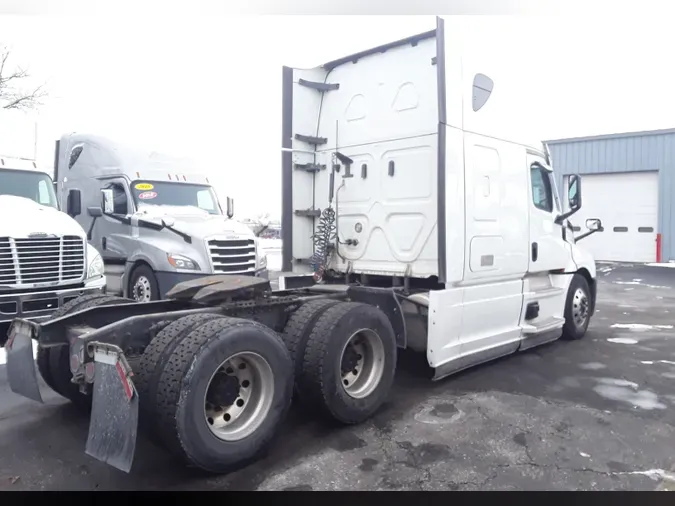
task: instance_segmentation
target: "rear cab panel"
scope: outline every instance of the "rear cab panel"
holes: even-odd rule
[[[348,171],[343,163],[336,174],[333,206],[338,208],[337,231],[340,240],[339,251],[330,267],[338,271],[373,274],[424,277],[438,275],[437,204],[438,101],[435,32],[429,32],[380,50],[329,63],[320,68],[307,71],[292,70],[292,129],[284,132],[284,142],[291,136],[292,157],[287,155],[284,174],[290,181],[285,190],[284,213],[292,228],[284,227],[285,270],[302,270],[302,261],[310,258],[314,252],[312,237],[319,220],[298,214],[306,209],[323,210],[329,203],[330,174],[335,151],[354,160]],[[321,91],[302,84],[300,79],[334,85],[327,91]],[[317,172],[308,172],[296,166],[313,162],[322,166]],[[316,145],[296,135],[318,137]],[[358,241],[351,245],[343,244],[349,240]]]

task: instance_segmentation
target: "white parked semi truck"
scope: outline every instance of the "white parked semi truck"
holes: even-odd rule
[[[214,472],[226,472],[258,456],[278,431],[293,397],[329,419],[350,425],[371,418],[391,392],[398,349],[409,348],[425,354],[437,380],[467,367],[561,338],[578,341],[585,334],[595,307],[596,275],[594,260],[578,246],[566,218],[581,207],[581,180],[572,176],[566,194],[570,211],[562,212],[546,148],[516,137],[514,128],[497,129],[500,110],[511,99],[500,90],[500,81],[509,77],[496,71],[493,58],[471,52],[471,41],[482,35],[439,19],[434,30],[340,59],[311,70],[283,69],[282,225],[284,270],[296,273],[279,282],[285,289],[272,292],[266,279],[231,275],[205,277],[177,284],[163,300],[141,304],[110,296],[83,297],[68,304],[49,322],[38,324],[19,318],[13,322],[7,347],[9,384],[14,392],[41,402],[31,348],[34,339],[47,354],[68,349],[70,369],[58,372],[80,390],[52,387],[67,398],[91,408],[87,453],[124,471],[131,469],[138,424],[188,465]],[[589,221],[590,235],[600,223]]]
[[[88,232],[89,239],[101,252],[105,268],[108,292],[142,302],[161,299],[177,283],[211,274],[242,274],[254,276],[267,276],[266,257],[258,247],[257,239],[249,228],[232,219],[234,211],[232,198],[227,198],[227,207],[224,211],[207,175],[201,171],[195,161],[130,147],[99,136],[75,133],[64,135],[55,145],[55,180],[62,205]]]
[[[34,160],[0,155],[0,342],[5,342],[10,322],[17,317],[42,322],[69,301],[83,295],[101,294],[105,286],[101,256],[95,248],[88,243],[85,232],[77,222],[59,210],[52,180],[48,174],[38,168]]]

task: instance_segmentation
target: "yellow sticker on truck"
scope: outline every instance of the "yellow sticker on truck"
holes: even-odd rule
[[[152,190],[154,189],[154,186],[152,184],[146,183],[140,183],[135,185],[135,189],[143,191]]]

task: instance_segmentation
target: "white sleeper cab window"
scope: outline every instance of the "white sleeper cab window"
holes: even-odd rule
[[[77,146],[72,149],[71,152],[68,166],[69,170],[71,169],[76,162],[80,156],[83,150],[83,146]]]

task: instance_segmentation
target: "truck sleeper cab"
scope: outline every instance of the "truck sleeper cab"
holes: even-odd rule
[[[435,30],[353,55],[310,70],[283,68],[282,225],[283,275],[275,292],[266,279],[231,275],[204,277],[176,284],[164,300],[140,304],[116,297],[80,298],[41,326],[18,318],[13,323],[8,344],[8,378],[12,391],[41,402],[30,344],[35,339],[51,353],[69,353],[69,368],[61,373],[78,389],[62,390],[60,395],[92,407],[86,453],[127,472],[131,470],[140,408],[149,431],[186,464],[213,472],[226,472],[259,456],[276,434],[293,398],[323,417],[344,424],[360,423],[375,414],[389,395],[395,373],[397,349],[410,348],[425,354],[437,380],[467,367],[563,337],[574,341],[583,337],[593,314],[596,288],[594,259],[575,243],[599,228],[598,221],[588,221],[589,232],[575,239],[565,220],[581,207],[581,179],[571,176],[567,193],[570,212],[562,212],[546,147],[513,139],[514,127],[498,120],[510,98],[498,90],[509,75],[498,72],[503,56],[472,51],[471,38],[480,35],[454,22],[451,31],[439,17]]]
[[[564,222],[581,204],[581,180],[571,177],[567,195],[571,211],[563,215],[546,147],[531,139],[528,122],[515,117],[525,104],[515,103],[507,91],[520,89],[529,79],[514,71],[513,49],[486,44],[470,21],[453,19],[448,30],[439,18],[437,29],[308,70],[284,68],[283,183],[283,271],[307,272],[334,281],[404,287],[411,293],[403,309],[419,331],[408,335],[403,345],[425,353],[438,378],[477,363],[561,337],[570,305],[582,307],[584,332],[594,307],[595,263],[577,244]],[[569,302],[570,286],[584,285],[584,292]]]
[[[249,229],[233,220],[233,201],[228,198],[227,215],[223,212],[215,192],[206,175],[196,171],[194,162],[158,154],[134,150],[101,137],[81,134],[63,135],[56,145],[56,159],[58,192],[63,202],[76,201],[85,212],[73,216],[87,229],[90,239],[102,252],[109,292],[145,302],[163,298],[176,283],[205,275],[227,273],[266,276],[266,257],[258,250],[256,238]]]

